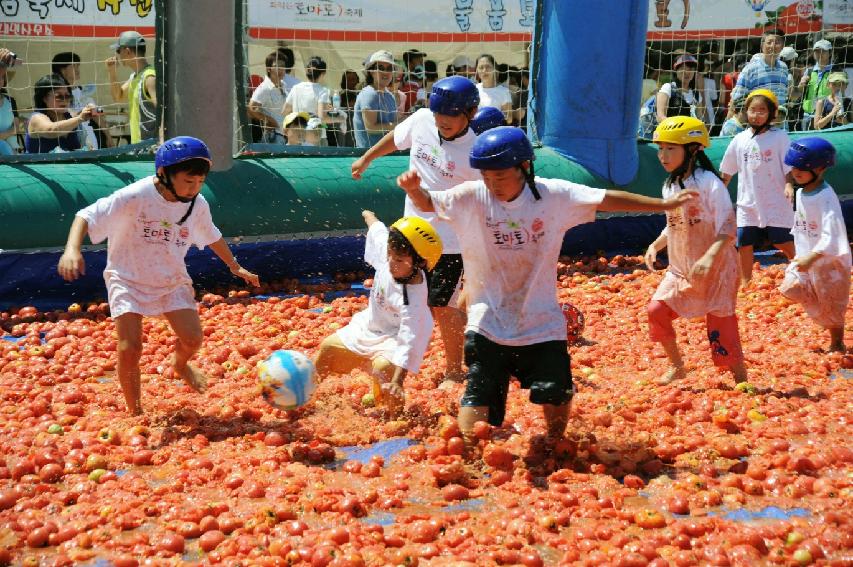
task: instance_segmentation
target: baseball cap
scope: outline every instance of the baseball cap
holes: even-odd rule
[[[795,49],[790,46],[786,46],[781,50],[780,54],[780,58],[786,61],[790,61],[796,59],[797,53]]]
[[[471,67],[473,66],[471,60],[465,55],[460,55],[453,59],[452,64],[453,68]]]
[[[369,69],[375,64],[381,62],[387,63],[396,66],[393,56],[389,51],[385,50],[380,50],[375,52],[369,57],[365,63],[365,68]]]
[[[118,42],[111,45],[111,49],[114,50],[125,47],[135,48],[138,47],[145,46],[146,43],[144,37],[138,32],[134,30],[123,31],[119,36]]]
[[[310,114],[307,112],[292,112],[284,118],[284,126],[287,127],[294,123],[294,122],[298,120],[297,125],[304,128],[308,123],[311,118]]]
[[[813,48],[814,50],[818,50],[831,51],[832,49],[832,45],[827,39],[823,39],[816,42]]]
[[[685,53],[678,57],[674,64],[673,68],[676,69],[680,66],[684,64],[689,64],[698,65],[697,59],[689,53]]]
[[[848,77],[846,72],[842,71],[836,71],[830,73],[827,78],[827,83],[834,83],[839,82],[847,84],[848,82]]]

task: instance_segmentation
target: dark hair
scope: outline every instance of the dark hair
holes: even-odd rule
[[[509,71],[509,67],[507,63],[502,63],[497,65],[497,83],[501,84],[505,83],[508,79]]]
[[[284,63],[284,67],[289,73],[295,64],[295,57],[293,52],[291,48],[285,47],[280,47],[275,51],[278,55],[280,60]]]
[[[668,178],[668,184],[671,185],[678,183],[683,190],[684,188],[684,176],[689,169],[693,175],[697,167],[713,173],[718,179],[723,180],[711,161],[704,152],[702,145],[695,142],[681,146],[685,149],[685,155],[683,163],[671,173]]]
[[[343,72],[341,77],[340,88],[343,90],[348,90],[347,81],[347,74],[351,73],[355,74],[358,80],[360,78],[357,72],[351,69],[348,69]]]
[[[287,69],[286,62],[281,55],[279,51],[274,51],[267,55],[265,59],[265,65],[267,72],[267,76],[269,76],[269,68],[276,66],[277,63],[285,63],[284,67]]]
[[[426,55],[425,53],[415,49],[410,49],[403,53],[402,56],[404,62],[407,68],[409,65],[411,60],[419,57],[422,58]]]
[[[38,79],[34,85],[34,109],[41,111],[47,108],[45,99],[51,92],[57,89],[68,89],[68,85],[64,79],[60,76],[55,74],[49,74]]]
[[[424,66],[425,80],[432,81],[438,81],[437,63],[432,60],[424,60]]]
[[[318,80],[327,69],[327,64],[320,56],[315,56],[310,58],[306,66],[305,72],[308,80],[313,82]]]
[[[767,97],[763,95],[755,95],[748,100],[745,104],[745,109],[748,109],[753,100],[763,100],[768,108],[768,115],[767,122],[762,126],[756,129],[750,125],[753,130],[753,137],[754,137],[771,128],[773,123],[776,119],[778,111],[777,105]]]
[[[451,64],[448,64],[445,71],[445,76],[448,77],[457,75],[455,67]]]
[[[146,48],[145,44],[141,44],[136,46],[122,46],[131,50],[135,55],[137,57],[145,57],[146,53]],[[123,48],[122,47],[118,47],[117,51]]]
[[[60,52],[53,57],[51,69],[53,73],[62,76],[61,71],[66,67],[70,65],[77,64],[81,62],[80,56],[73,52]]]
[[[165,173],[171,178],[178,173],[184,172],[189,175],[193,176],[202,175],[207,175],[210,170],[210,162],[207,160],[199,158],[194,158],[171,165],[164,168]]]
[[[389,229],[388,244],[388,249],[399,253],[408,255],[412,258],[414,267],[418,268],[425,269],[426,265],[426,261],[418,254],[408,239],[396,228],[392,227]]]
[[[762,34],[762,38],[770,35],[777,36],[782,38],[786,37],[784,31],[778,28],[766,28]]]

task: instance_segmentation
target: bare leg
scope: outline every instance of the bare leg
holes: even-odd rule
[[[660,342],[666,353],[671,365],[669,370],[661,377],[657,379],[656,383],[660,385],[666,385],[678,379],[682,379],[686,376],[682,356],[674,338]]]
[[[464,331],[466,320],[465,313],[453,307],[433,307],[432,311],[438,325],[444,345],[446,358],[445,380],[456,382],[463,382],[465,375],[462,369],[463,355]]]
[[[542,404],[543,415],[547,425],[548,437],[555,440],[563,437],[568,423],[571,404],[571,400],[560,405]]]
[[[751,279],[754,259],[754,250],[753,246],[741,246],[738,251],[741,269],[741,287],[743,288],[747,286]]]
[[[836,328],[831,328],[829,329],[831,341],[829,348],[830,352],[839,352],[843,353],[847,351],[843,340],[844,336],[844,327],[838,327]]]
[[[783,252],[789,261],[795,257],[795,252],[794,243],[791,241],[778,244],[774,244],[774,247]]]
[[[748,381],[747,369],[743,361],[736,363],[729,367],[732,373],[736,383],[743,383]]]
[[[316,372],[317,380],[321,381],[331,373],[345,374],[350,372],[357,368],[367,371],[370,366],[369,360],[349,350],[340,340],[337,334],[332,334],[323,340],[314,361]]]
[[[488,421],[489,411],[488,406],[463,406],[459,408],[458,420],[459,426],[462,433],[466,448],[466,452],[470,457],[472,449],[476,446],[476,442],[473,431],[474,424],[479,421]]]
[[[133,415],[141,415],[143,411],[141,403],[141,380],[139,362],[142,352],[142,316],[135,313],[126,313],[116,318],[115,322],[118,339],[117,352],[118,356],[117,367],[117,374],[125,398],[128,411]]]
[[[201,393],[207,389],[207,377],[192,365],[188,364],[190,359],[200,348],[203,340],[203,334],[198,313],[193,309],[181,309],[164,314],[171,326],[177,337],[173,359],[173,369],[176,375],[182,379],[195,391]]]

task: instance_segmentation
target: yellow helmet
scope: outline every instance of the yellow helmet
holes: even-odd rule
[[[682,145],[693,143],[698,143],[706,148],[710,146],[710,141],[708,131],[704,123],[700,120],[696,118],[687,116],[673,116],[666,118],[658,124],[654,132],[653,137],[653,142],[664,142]]]
[[[417,253],[425,260],[427,270],[432,270],[435,266],[442,254],[442,244],[441,239],[432,225],[427,221],[419,217],[411,216],[401,218],[392,224],[391,228],[397,229],[408,241]]]
[[[763,96],[770,100],[778,109],[779,105],[778,98],[772,91],[768,89],[760,88],[761,89],[756,89],[750,92],[746,98],[745,106],[748,106],[750,99],[756,96]]]

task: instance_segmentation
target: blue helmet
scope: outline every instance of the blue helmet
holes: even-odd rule
[[[204,142],[197,138],[189,136],[179,136],[166,141],[157,149],[155,157],[155,167],[159,168],[171,166],[192,159],[204,159],[211,163],[213,162],[208,148]]]
[[[506,124],[504,113],[498,108],[490,106],[486,106],[479,109],[472,120],[470,126],[473,131],[479,136],[486,131],[496,127],[503,126]]]
[[[471,108],[479,105],[480,98],[476,85],[470,80],[461,76],[451,76],[438,81],[433,85],[429,100],[429,107],[432,112],[452,116],[457,116]]]
[[[500,126],[487,131],[482,135],[478,137],[471,150],[469,157],[470,166],[475,169],[488,170],[506,169],[518,166],[523,162],[535,159],[533,148],[524,131],[519,128],[510,126]]]
[[[810,171],[820,167],[832,167],[835,163],[835,157],[836,151],[833,145],[825,139],[818,137],[804,137],[792,141],[786,153],[784,160],[785,164],[804,171]]]

